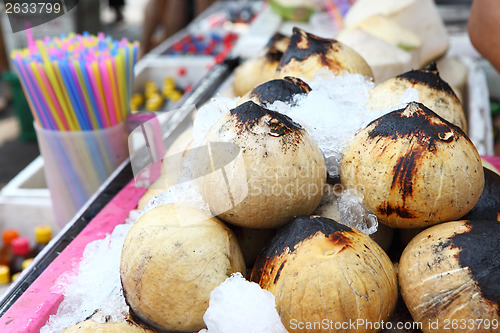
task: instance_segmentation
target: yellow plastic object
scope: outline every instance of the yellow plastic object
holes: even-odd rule
[[[27,258],[29,259],[25,259],[22,263],[22,268],[23,270],[26,269],[33,260],[33,258]]]
[[[131,110],[136,111],[138,111],[140,108],[144,103],[144,97],[143,95],[139,93],[136,93],[131,96],[130,103]]]
[[[12,275],[11,280],[11,282],[14,282],[20,274],[20,272],[17,272],[19,273],[14,273],[16,274]]]
[[[0,284],[5,284],[10,282],[10,270],[8,266],[6,265],[0,265]]]
[[[48,244],[52,237],[52,229],[50,226],[46,225],[35,226],[35,239],[37,243],[42,244]]]
[[[173,78],[171,77],[166,77],[163,82],[163,90],[175,90],[175,82]]]
[[[148,99],[154,94],[158,93],[158,86],[154,81],[148,80],[145,84],[144,91],[145,98]]]
[[[174,90],[165,95],[167,98],[175,102],[176,101],[177,101],[182,97],[183,93],[180,91],[178,90]]]
[[[162,97],[158,94],[157,93],[152,95],[146,100],[146,104],[145,106],[146,110],[151,111],[157,111],[162,105],[164,101]]]

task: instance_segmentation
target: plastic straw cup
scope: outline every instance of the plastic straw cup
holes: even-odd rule
[[[61,227],[68,223],[90,197],[108,177],[128,156],[127,135],[124,121],[119,124],[105,129],[86,131],[63,131],[42,129],[35,122],[35,128],[41,155],[44,161],[44,171],[47,183],[51,196],[56,221]]]

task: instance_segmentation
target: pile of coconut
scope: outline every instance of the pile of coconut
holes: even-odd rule
[[[241,98],[231,101],[213,101],[204,111],[217,113],[215,121],[200,124],[201,109],[192,133],[203,137],[185,140],[194,144],[186,147],[174,189],[149,191],[138,206],[145,211],[127,233],[121,254],[120,271],[123,292],[131,315],[116,331],[194,332],[207,328],[209,332],[226,332],[215,324],[210,310],[220,295],[217,288],[230,287],[237,276],[256,283],[274,303],[270,310],[259,303],[252,306],[277,312],[275,325],[253,330],[263,332],[375,332],[396,327],[386,323],[417,322],[423,332],[497,332],[500,316],[500,224],[496,219],[500,211],[500,175],[483,168],[481,158],[467,134],[467,122],[461,103],[448,84],[441,79],[435,65],[407,72],[375,86],[370,68],[361,56],[339,41],[320,38],[295,28],[291,37],[275,36],[262,57],[245,62],[235,71],[234,90]],[[323,116],[335,101],[314,104],[322,116],[316,118],[314,108],[303,108],[309,95],[320,101],[319,92],[338,77],[364,83],[357,99],[341,103],[354,108],[351,114],[344,112],[340,120]],[[98,331],[97,325],[119,325],[87,323],[70,328],[68,332]],[[321,132],[321,123],[338,122],[339,133]],[[353,125],[349,118],[360,112],[371,115]],[[343,135],[342,152],[332,148],[338,135]],[[252,332],[249,328],[233,326],[232,332]],[[326,73],[331,79],[316,81],[315,77]],[[175,191],[189,191],[180,200]],[[352,133],[341,133],[344,122]]]

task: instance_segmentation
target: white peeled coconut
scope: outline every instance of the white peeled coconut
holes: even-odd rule
[[[325,68],[336,75],[340,75],[344,72],[351,73],[358,73],[368,77],[373,77],[372,70],[363,57],[351,48],[335,39],[327,39],[316,36],[296,27],[295,27],[288,47],[281,59],[277,71],[277,77],[292,76],[309,80],[313,78],[316,72]]]
[[[402,49],[368,33],[364,30],[357,27],[352,28],[344,29],[335,37],[341,42],[352,48],[364,58],[372,70],[375,82],[382,82],[399,74],[412,69],[412,61],[411,54],[407,51]]]
[[[470,140],[461,129],[448,122],[421,104],[412,102],[405,108],[391,112],[375,120],[356,134],[343,156],[341,164],[341,180],[344,188],[357,188],[364,193],[363,203],[375,213],[379,221],[391,227],[404,228],[426,227],[438,223],[458,219],[470,210],[476,204],[483,190],[484,178],[480,156]]]
[[[362,21],[357,23],[352,27],[358,27],[368,33],[393,45],[405,50],[410,50],[418,48],[421,46],[421,40],[417,35],[410,30],[405,28],[399,24],[395,20],[383,15],[378,14],[367,18]]]
[[[232,231],[216,218],[203,211],[186,206],[173,204],[159,206],[142,215],[132,227],[126,237],[123,247],[120,264],[120,273],[124,296],[135,319],[160,331],[197,331],[204,327],[203,316],[209,305],[210,292],[233,273],[240,272],[244,274],[246,270],[242,253]]]
[[[366,103],[370,109],[374,110],[384,108],[395,107],[409,88],[417,89],[419,101],[420,102],[443,118],[462,129],[467,134],[467,119],[460,100],[450,85],[440,77],[435,63],[431,63],[430,65],[422,69],[409,71],[387,80],[376,86],[372,89]]]
[[[344,19],[345,27],[351,27],[375,15],[382,15],[396,22],[403,27],[411,31],[418,36],[421,42],[421,46],[412,51],[413,57],[413,66],[417,68],[425,65],[438,58],[445,53],[449,45],[449,40],[447,30],[434,0],[357,0],[346,14]]]
[[[204,140],[204,144],[209,145],[222,142],[234,144],[239,150],[238,157],[232,162],[200,178],[203,199],[207,202],[212,212],[224,220],[235,225],[252,228],[274,228],[286,223],[297,215],[310,214],[320,202],[326,180],[326,168],[324,158],[316,143],[306,131],[287,116],[264,108],[249,101],[233,109],[220,119],[210,130]],[[211,158],[215,163],[224,155],[224,151],[211,151]]]

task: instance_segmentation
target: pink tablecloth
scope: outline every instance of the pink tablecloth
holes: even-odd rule
[[[500,170],[500,156],[483,156],[483,159],[490,163],[498,170]]]

